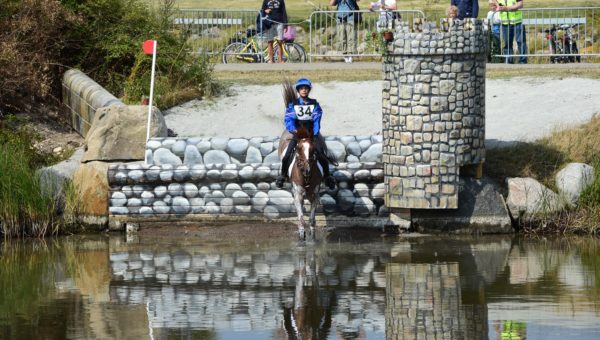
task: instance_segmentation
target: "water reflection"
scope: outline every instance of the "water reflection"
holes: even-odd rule
[[[165,339],[169,338],[218,339],[384,339],[478,339],[483,338],[498,339],[597,338],[600,334],[600,254],[598,241],[591,239],[547,240],[528,240],[499,237],[476,238],[418,237],[383,239],[379,237],[361,242],[343,240],[335,236],[316,244],[302,245],[280,240],[262,242],[182,240],[172,241],[144,239],[127,243],[120,236],[109,237],[70,237],[47,242],[27,242],[3,244],[0,249],[0,339],[54,338],[95,339]]]

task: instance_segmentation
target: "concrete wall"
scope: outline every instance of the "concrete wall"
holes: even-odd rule
[[[280,163],[277,155],[278,137],[258,137],[247,139],[212,138],[172,138],[152,139],[147,144],[147,159],[151,164],[112,165],[107,172],[111,188],[109,214],[115,216],[162,217],[169,215],[181,217],[202,216],[219,218],[225,215],[248,218],[269,219],[296,216],[289,182],[284,189],[276,188],[274,182],[280,171]],[[383,206],[384,200],[383,170],[381,163],[381,136],[331,136],[327,141],[329,149],[341,163],[331,170],[339,185],[333,190],[323,188],[320,194],[321,204],[318,210],[325,218],[344,217],[347,224],[370,225],[382,225],[387,219],[387,210]]]
[[[115,104],[120,105],[124,105],[121,101],[98,84],[84,73],[76,69],[70,69],[63,75],[62,84],[62,94],[63,102],[71,119],[71,126],[85,138],[91,126],[96,110],[103,107]]]
[[[485,69],[488,32],[480,20],[455,21],[448,32],[429,31],[413,32],[406,26],[397,27],[394,43],[389,46],[389,54],[384,57],[383,108],[383,156],[386,190],[386,206],[394,208],[458,208],[459,166],[484,162],[485,114]]]

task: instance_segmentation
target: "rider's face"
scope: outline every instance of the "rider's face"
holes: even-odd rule
[[[306,98],[308,95],[310,91],[310,88],[307,86],[300,86],[298,90],[299,95],[304,98]]]

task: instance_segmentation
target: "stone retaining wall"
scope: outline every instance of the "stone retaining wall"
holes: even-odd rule
[[[89,77],[84,73],[76,69],[70,69],[64,73],[62,83],[62,93],[63,103],[68,111],[68,113],[71,118],[71,125],[76,131],[84,137],[86,137],[87,133],[91,126],[96,111],[100,108],[112,105],[124,105],[122,102]]]
[[[485,112],[485,71],[488,42],[487,26],[476,20],[456,20],[447,32],[430,31],[412,32],[405,26],[398,26],[395,35],[395,40],[389,47],[388,54],[384,57],[383,108],[383,158],[387,192],[386,203],[391,208],[458,208],[459,166],[484,162]]]
[[[209,164],[276,163],[280,162],[277,151],[279,143],[279,137],[230,138],[217,137],[209,138],[194,137],[190,138],[153,138],[147,142],[146,153],[146,163],[156,165],[169,164],[176,166],[180,165]],[[381,162],[382,146],[383,139],[381,135],[372,136],[329,136],[325,138],[329,150],[340,163],[346,162],[350,163],[363,162]]]
[[[111,188],[109,210],[111,216],[123,215],[145,217],[172,215],[181,217],[193,215],[210,216],[231,215],[271,219],[295,216],[295,208],[289,182],[283,189],[276,188],[274,182],[280,171],[280,162],[277,156],[278,137],[260,137],[247,139],[211,138],[154,138],[147,143],[147,164],[112,165],[107,172]],[[339,183],[334,190],[322,188],[321,201],[318,211],[328,217],[338,216],[351,217],[376,217],[387,218],[387,209],[383,206],[384,200],[383,168],[380,162],[381,152],[381,136],[360,137],[350,136],[334,136],[326,140],[330,150],[341,163],[330,171]],[[374,218],[373,223],[383,223]]]

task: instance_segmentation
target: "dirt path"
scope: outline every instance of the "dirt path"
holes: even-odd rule
[[[518,77],[507,79],[488,79],[486,83],[486,139],[503,141],[530,140],[540,137],[554,129],[584,122],[600,111],[600,80],[579,78],[537,78]],[[213,101],[193,101],[166,111],[167,125],[181,136],[218,136],[241,137],[279,135],[282,129],[283,105],[280,85],[233,86],[230,90],[230,95],[217,98]],[[331,82],[316,84],[312,95],[319,100],[325,112],[322,123],[324,135],[368,135],[381,131],[381,81],[365,81],[360,82]]]

